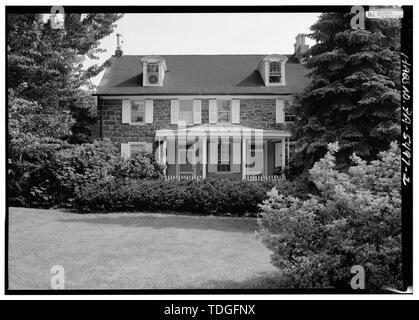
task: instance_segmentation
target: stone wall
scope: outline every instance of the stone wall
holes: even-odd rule
[[[130,125],[122,123],[122,99],[108,100],[99,98],[98,122],[102,117],[102,137],[109,139],[117,144],[131,142],[153,142],[155,139],[155,131],[161,129],[176,129],[177,125],[170,124],[170,99],[153,99],[153,124]],[[285,130],[284,124],[276,124],[276,118],[275,99],[242,99],[240,102],[240,125],[252,128],[261,129],[268,129]],[[209,115],[209,99],[202,99],[202,108],[201,115],[203,124],[208,123]],[[99,132],[100,123],[97,127]]]

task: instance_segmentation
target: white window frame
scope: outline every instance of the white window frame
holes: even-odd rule
[[[146,114],[147,110],[146,105],[146,100],[143,100],[138,99],[134,100],[130,100],[130,125],[145,125],[146,123]],[[133,122],[132,119],[132,112],[133,104],[136,102],[141,102],[144,109],[144,112],[143,121],[139,122]]]
[[[296,115],[292,113],[288,113],[287,110],[288,109],[290,105],[292,105],[294,101],[292,99],[290,100],[285,100],[284,115],[284,122],[287,123],[294,123],[296,118]],[[295,120],[287,120],[287,117],[291,117]]]
[[[133,146],[137,146],[141,145],[143,148],[143,152],[147,152],[146,150],[147,146],[147,142],[129,142],[129,156],[131,159],[132,155],[132,150],[131,150]]]
[[[281,83],[282,81],[282,64],[278,61],[273,61],[268,63],[268,79],[269,83],[274,84]],[[277,71],[272,71],[271,68],[274,64],[279,67],[279,70]],[[271,77],[279,77],[279,81],[271,81]]]
[[[187,125],[193,125],[194,123],[194,113],[195,109],[194,104],[194,100],[192,99],[179,99],[178,102],[178,123],[183,123]],[[186,102],[186,101],[192,105],[190,105],[191,111],[190,109],[191,117],[190,122],[186,122],[181,116],[182,114],[182,102]],[[187,112],[188,111],[183,111],[183,112]]]
[[[220,174],[227,173],[231,173],[232,171],[232,151],[233,145],[232,140],[231,142],[229,138],[227,141],[220,138],[218,141],[217,151],[218,155],[216,170],[216,172]],[[228,147],[228,163],[223,163],[223,155],[222,153],[223,149],[223,145]],[[229,170],[219,170],[219,165],[227,165],[229,166]]]
[[[217,123],[232,123],[232,99],[218,99],[216,100],[217,110]],[[228,102],[230,107],[228,121],[221,121],[220,119],[220,109],[221,111],[220,105],[219,103],[223,103],[224,102]],[[225,112],[226,111],[222,111],[221,112]]]
[[[160,67],[159,63],[157,62],[148,62],[147,65],[147,69],[146,71],[148,76],[149,71],[151,73],[159,73]],[[157,70],[151,70],[150,71],[151,67],[155,68]]]
[[[266,87],[267,86],[284,86],[286,85],[285,72],[286,66],[285,68],[286,62],[288,60],[276,59],[274,60],[269,60],[265,61],[265,65],[264,72],[265,78],[264,78]],[[281,81],[279,82],[271,82],[269,81],[270,71],[270,64],[272,63],[278,63],[280,64],[281,72]]]

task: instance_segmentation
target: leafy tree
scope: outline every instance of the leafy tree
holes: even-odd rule
[[[105,65],[94,65],[88,68],[83,68],[83,63],[86,58],[95,59],[98,53],[102,51],[99,47],[100,40],[114,31],[116,21],[122,16],[118,14],[88,14],[83,20],[79,14],[66,14],[64,30],[52,29],[49,22],[45,24],[36,14],[9,14],[7,18],[8,105],[9,125],[8,172],[10,197],[16,200],[13,204],[25,206],[25,199],[34,193],[44,194],[43,185],[50,183],[44,174],[46,168],[50,167],[54,156],[58,150],[69,147],[66,142],[78,143],[90,140],[89,126],[93,121],[94,100],[89,95],[92,88],[90,80],[102,70]]]
[[[323,13],[311,28],[311,37],[317,42],[306,54],[307,66],[310,70],[311,83],[297,99],[293,109],[297,119],[292,129],[294,136],[297,141],[297,149],[292,162],[294,174],[307,170],[326,152],[328,143],[338,141],[341,148],[336,156],[338,165],[347,166],[349,155],[355,152],[362,157],[369,160],[376,158],[379,151],[384,150],[389,143],[400,136],[400,96],[399,91],[400,61],[399,57],[400,39],[400,26],[398,20],[366,19],[365,30],[360,29],[356,30],[350,27],[351,13]]]
[[[338,143],[329,144],[329,150],[324,157],[317,162],[309,172],[319,191],[319,195],[312,195],[307,199],[281,195],[274,189],[268,194],[269,198],[261,206],[262,212],[260,222],[264,242],[273,253],[271,257],[274,265],[284,272],[284,286],[288,288],[348,288],[352,277],[351,266],[361,265],[365,271],[365,288],[376,292],[386,287],[402,289],[401,215],[400,150],[397,143],[393,142],[389,150],[379,153],[378,159],[368,163],[355,155],[350,156],[353,164],[346,173],[337,170],[335,154],[339,151]]]
[[[36,14],[9,14],[7,18],[7,31],[8,87],[14,90],[15,95],[28,101],[36,102],[45,114],[50,114],[69,110],[79,122],[73,131],[74,141],[85,140],[87,137],[77,138],[78,132],[83,130],[89,125],[82,122],[80,114],[91,117],[89,111],[92,107],[92,99],[84,99],[93,87],[89,80],[102,71],[106,63],[101,65],[95,64],[85,69],[83,63],[86,58],[93,59],[98,59],[97,54],[104,50],[99,48],[100,40],[114,31],[116,21],[122,16],[118,14],[87,14],[83,20],[81,14],[69,14],[65,16],[65,29],[52,29],[49,21],[45,24]]]

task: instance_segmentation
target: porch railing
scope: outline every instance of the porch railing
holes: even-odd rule
[[[253,175],[246,175],[245,178],[245,180],[252,181],[277,181],[285,179],[280,175],[263,176]]]
[[[279,175],[271,176],[262,176],[250,175],[246,175],[244,180],[253,181],[279,181],[284,179],[283,177]],[[165,179],[168,180],[201,180],[205,179],[201,176],[183,175],[179,175],[181,176],[166,176]]]
[[[179,175],[181,176],[166,176],[166,180],[201,180],[204,178],[201,176],[183,175],[185,176]]]

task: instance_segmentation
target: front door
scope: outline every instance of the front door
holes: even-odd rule
[[[178,148],[179,148],[178,157],[179,155],[178,168],[179,172],[178,170],[180,176],[195,176],[196,174],[196,165],[190,163],[187,154],[188,156],[188,151],[193,147],[193,143],[191,142],[187,142],[185,143],[179,143]]]

